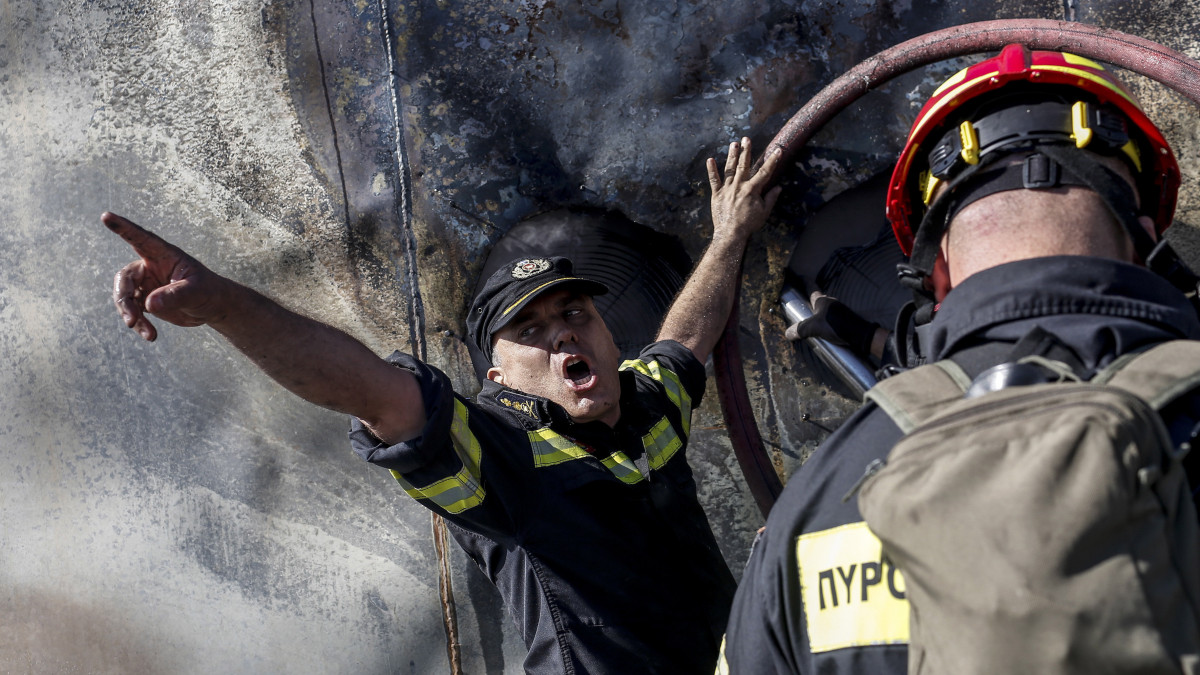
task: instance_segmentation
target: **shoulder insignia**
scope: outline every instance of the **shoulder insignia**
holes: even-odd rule
[[[495,396],[497,401],[507,408],[524,415],[532,419],[539,419],[537,408],[537,399],[531,396],[525,395],[511,391],[505,391]]]

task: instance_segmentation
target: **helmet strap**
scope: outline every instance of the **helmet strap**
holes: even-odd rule
[[[1141,225],[1134,190],[1125,179],[1091,157],[1089,153],[1071,150],[1068,146],[1042,146],[1038,150],[1060,164],[1083,185],[1098,193],[1112,214],[1126,229],[1137,253],[1147,268],[1159,275],[1181,291],[1195,298],[1200,297],[1197,293],[1200,278],[1178,256],[1168,241],[1164,237],[1157,243]]]
[[[1190,269],[1184,261],[1180,259],[1166,238],[1162,238],[1146,260],[1146,266],[1153,271],[1169,281],[1173,286],[1191,296],[1194,303],[1200,301],[1200,277]]]
[[[909,262],[896,265],[900,283],[912,290],[914,307],[912,318],[915,325],[920,326],[931,321],[938,302],[931,289],[927,288],[926,281],[931,275],[940,249],[942,237],[946,231],[952,215],[963,207],[958,206],[957,192],[960,187],[970,182],[999,158],[998,153],[983,157],[977,164],[970,166],[949,182],[942,197],[934,201],[925,214],[915,232]]]
[[[1126,230],[1139,257],[1144,261],[1148,260],[1157,244],[1141,225],[1134,190],[1127,181],[1118,174],[1094,159],[1085,151],[1074,150],[1060,145],[1038,146],[1038,151],[1060,165],[1063,170],[1080,184],[1092,190],[1098,194],[1114,217]]]

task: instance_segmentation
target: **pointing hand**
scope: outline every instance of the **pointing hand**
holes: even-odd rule
[[[113,300],[126,325],[135,330],[144,340],[153,341],[157,336],[157,330],[147,317],[147,313],[176,325],[188,327],[203,325],[223,318],[225,312],[221,298],[227,282],[186,253],[153,233],[118,215],[106,212],[100,217],[105,226],[128,242],[140,258],[116,273],[112,292]]]

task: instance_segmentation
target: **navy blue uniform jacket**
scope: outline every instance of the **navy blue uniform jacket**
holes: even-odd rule
[[[904,674],[907,669],[908,608],[901,576],[880,559],[878,542],[865,526],[854,498],[843,500],[872,460],[885,458],[901,434],[887,415],[870,402],[848,419],[789,480],[752,554],[735,599],[726,638],[725,659],[730,673],[756,675],[775,673],[835,673]],[[1170,339],[1200,339],[1200,323],[1185,297],[1161,278],[1141,267],[1095,258],[1064,256],[1026,260],[1003,265],[972,275],[946,296],[933,321],[921,330],[921,350],[930,361],[951,358],[974,377],[989,367],[1007,361],[1014,344],[1036,326],[1055,335],[1088,369],[1102,368],[1119,355]]]
[[[447,519],[452,536],[500,590],[529,650],[524,666],[529,673],[712,673],[735,585],[696,496],[696,485],[685,455],[692,410],[703,394],[706,378],[703,365],[680,343],[666,341],[651,345],[621,367],[621,416],[616,428],[597,422],[575,424],[558,404],[487,382],[474,402],[454,393],[446,375],[404,354],[393,354],[391,362],[418,375],[429,420],[420,438],[386,447],[355,420],[350,433],[354,450],[367,460],[388,469],[411,496]]]

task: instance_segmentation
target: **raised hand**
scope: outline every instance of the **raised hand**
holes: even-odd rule
[[[186,327],[197,326],[220,320],[226,312],[221,299],[228,282],[183,251],[155,234],[120,216],[106,212],[101,217],[102,223],[132,246],[139,259],[129,264],[115,275],[112,294],[113,300],[126,325],[134,330],[145,340],[152,341],[157,338],[157,330],[147,317],[147,313],[173,324]]]
[[[719,172],[716,160],[712,158],[707,159],[708,176],[712,192],[711,207],[714,230],[714,238],[730,236],[744,240],[763,226],[781,191],[777,185],[764,193],[781,155],[778,149],[768,155],[757,172],[753,171],[751,161],[751,140],[745,137],[740,144],[730,143],[723,179]]]
[[[751,167],[750,139],[746,138],[740,143],[731,143],[723,180],[714,158],[707,159],[708,175],[712,192],[711,206],[714,231],[712,240],[670,309],[658,334],[659,339],[672,339],[689,348],[701,363],[707,359],[722,332],[732,307],[745,248],[750,237],[763,226],[781,191],[778,185],[763,193],[780,158],[779,151],[771,153],[756,173]]]

